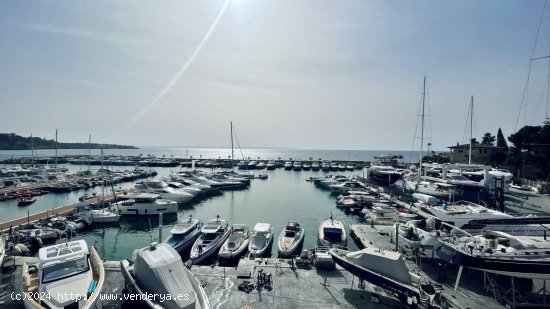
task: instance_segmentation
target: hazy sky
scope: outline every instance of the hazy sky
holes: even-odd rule
[[[442,150],[463,140],[470,96],[475,95],[474,135],[479,139],[484,132],[496,133],[500,126],[507,137],[515,128],[544,1],[463,1],[386,1],[348,0],[316,1],[281,0],[183,1],[35,1],[3,0],[0,4],[0,131],[52,138],[57,127],[62,142],[86,142],[90,133],[93,141],[140,145],[189,146],[230,146],[229,121],[233,121],[241,147],[269,146],[320,149],[388,149],[411,150],[417,124],[423,77],[427,74],[429,111],[426,130],[434,149]],[[519,124],[541,124],[545,115],[548,59],[533,61],[525,112],[519,118]],[[546,8],[535,58],[550,54],[550,2]]]

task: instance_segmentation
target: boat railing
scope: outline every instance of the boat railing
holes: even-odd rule
[[[444,236],[441,236],[440,239],[445,242],[450,243],[457,246],[461,244],[461,243],[465,244],[475,239],[474,236],[466,231],[459,228],[455,226],[445,222],[441,222],[440,230],[444,230],[445,232]],[[477,243],[474,241],[474,248],[477,249]]]

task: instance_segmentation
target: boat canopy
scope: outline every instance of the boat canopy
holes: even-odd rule
[[[346,255],[346,260],[357,265],[390,278],[397,281],[408,284],[411,284],[411,276],[401,254],[397,252],[389,251],[368,247],[359,251],[351,252]]]
[[[257,232],[269,232],[271,229],[271,224],[267,223],[257,223],[254,227],[254,231]]]
[[[192,284],[186,272],[179,253],[169,246],[164,244],[155,245],[136,250],[134,269],[136,280],[139,285],[144,291],[152,294],[171,295],[171,298],[164,301],[162,305],[165,308],[178,308],[195,309],[196,297]],[[181,298],[176,296],[183,295],[189,296]]]

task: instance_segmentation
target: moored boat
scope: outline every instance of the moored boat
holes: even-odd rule
[[[297,221],[290,221],[283,230],[280,235],[278,241],[278,245],[279,255],[283,257],[289,257],[300,253],[299,249],[303,244],[305,236],[305,231],[300,225]]]
[[[63,308],[95,308],[99,294],[103,288],[105,273],[102,262],[94,247],[88,247],[84,240],[78,240],[41,248],[38,255],[39,261],[38,265],[31,265],[24,263],[22,269],[22,287],[25,294],[24,301],[25,309],[43,309],[48,308],[52,309]],[[40,297],[40,295],[48,295],[48,297]],[[66,297],[70,294],[75,297]]]
[[[232,224],[232,232],[220,249],[218,255],[220,259],[230,259],[238,257],[245,253],[248,248],[249,242],[250,242],[251,234],[248,226],[243,224]]]
[[[215,254],[217,254],[220,248],[231,233],[231,228],[226,220],[220,219],[218,215],[216,218],[209,221],[202,227],[201,232],[202,233],[193,244],[190,254],[190,258],[194,264],[199,263],[205,260]]]
[[[194,219],[191,215],[185,220],[180,222],[173,227],[170,232],[172,234],[162,242],[174,248],[177,252],[181,252],[190,247],[196,240],[199,236],[201,232],[202,225],[202,221],[198,219]]]
[[[249,251],[251,256],[257,257],[261,257],[271,252],[271,248],[273,241],[273,228],[271,224],[267,223],[258,223],[254,226],[253,235],[249,244]]]
[[[344,223],[339,219],[334,218],[332,212],[329,218],[326,218],[320,221],[318,231],[318,241],[321,246],[330,247],[336,246],[339,247],[347,247],[347,235]]]

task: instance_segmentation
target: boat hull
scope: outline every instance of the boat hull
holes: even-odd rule
[[[381,275],[368,269],[349,262],[343,257],[337,254],[334,250],[330,250],[329,252],[336,264],[337,264],[356,276],[388,291],[398,296],[402,301],[406,301],[409,298],[416,298],[417,304],[420,299],[420,294],[415,287],[401,283]]]
[[[194,229],[194,230],[185,235],[172,234],[172,235],[163,242],[172,247],[178,252],[180,253],[191,247],[199,236],[201,235],[200,230],[196,229]]]
[[[477,255],[472,255],[457,249],[452,245],[445,242],[440,242],[440,245],[435,248],[437,256],[446,262],[450,264],[472,268],[493,273],[516,277],[538,279],[550,280],[550,261],[546,260],[535,260],[507,258],[500,258],[484,253]]]
[[[284,257],[290,257],[296,254],[299,254],[300,252],[298,249],[303,245],[305,234],[304,230],[302,229],[301,233],[299,238],[295,240],[289,248],[283,248],[281,243],[281,239],[279,239],[278,246],[278,250],[279,256]]]
[[[247,251],[249,243],[249,238],[242,243],[240,247],[235,250],[231,251],[224,251],[220,250],[218,254],[219,259],[225,259],[227,260],[237,258],[244,254]]]

